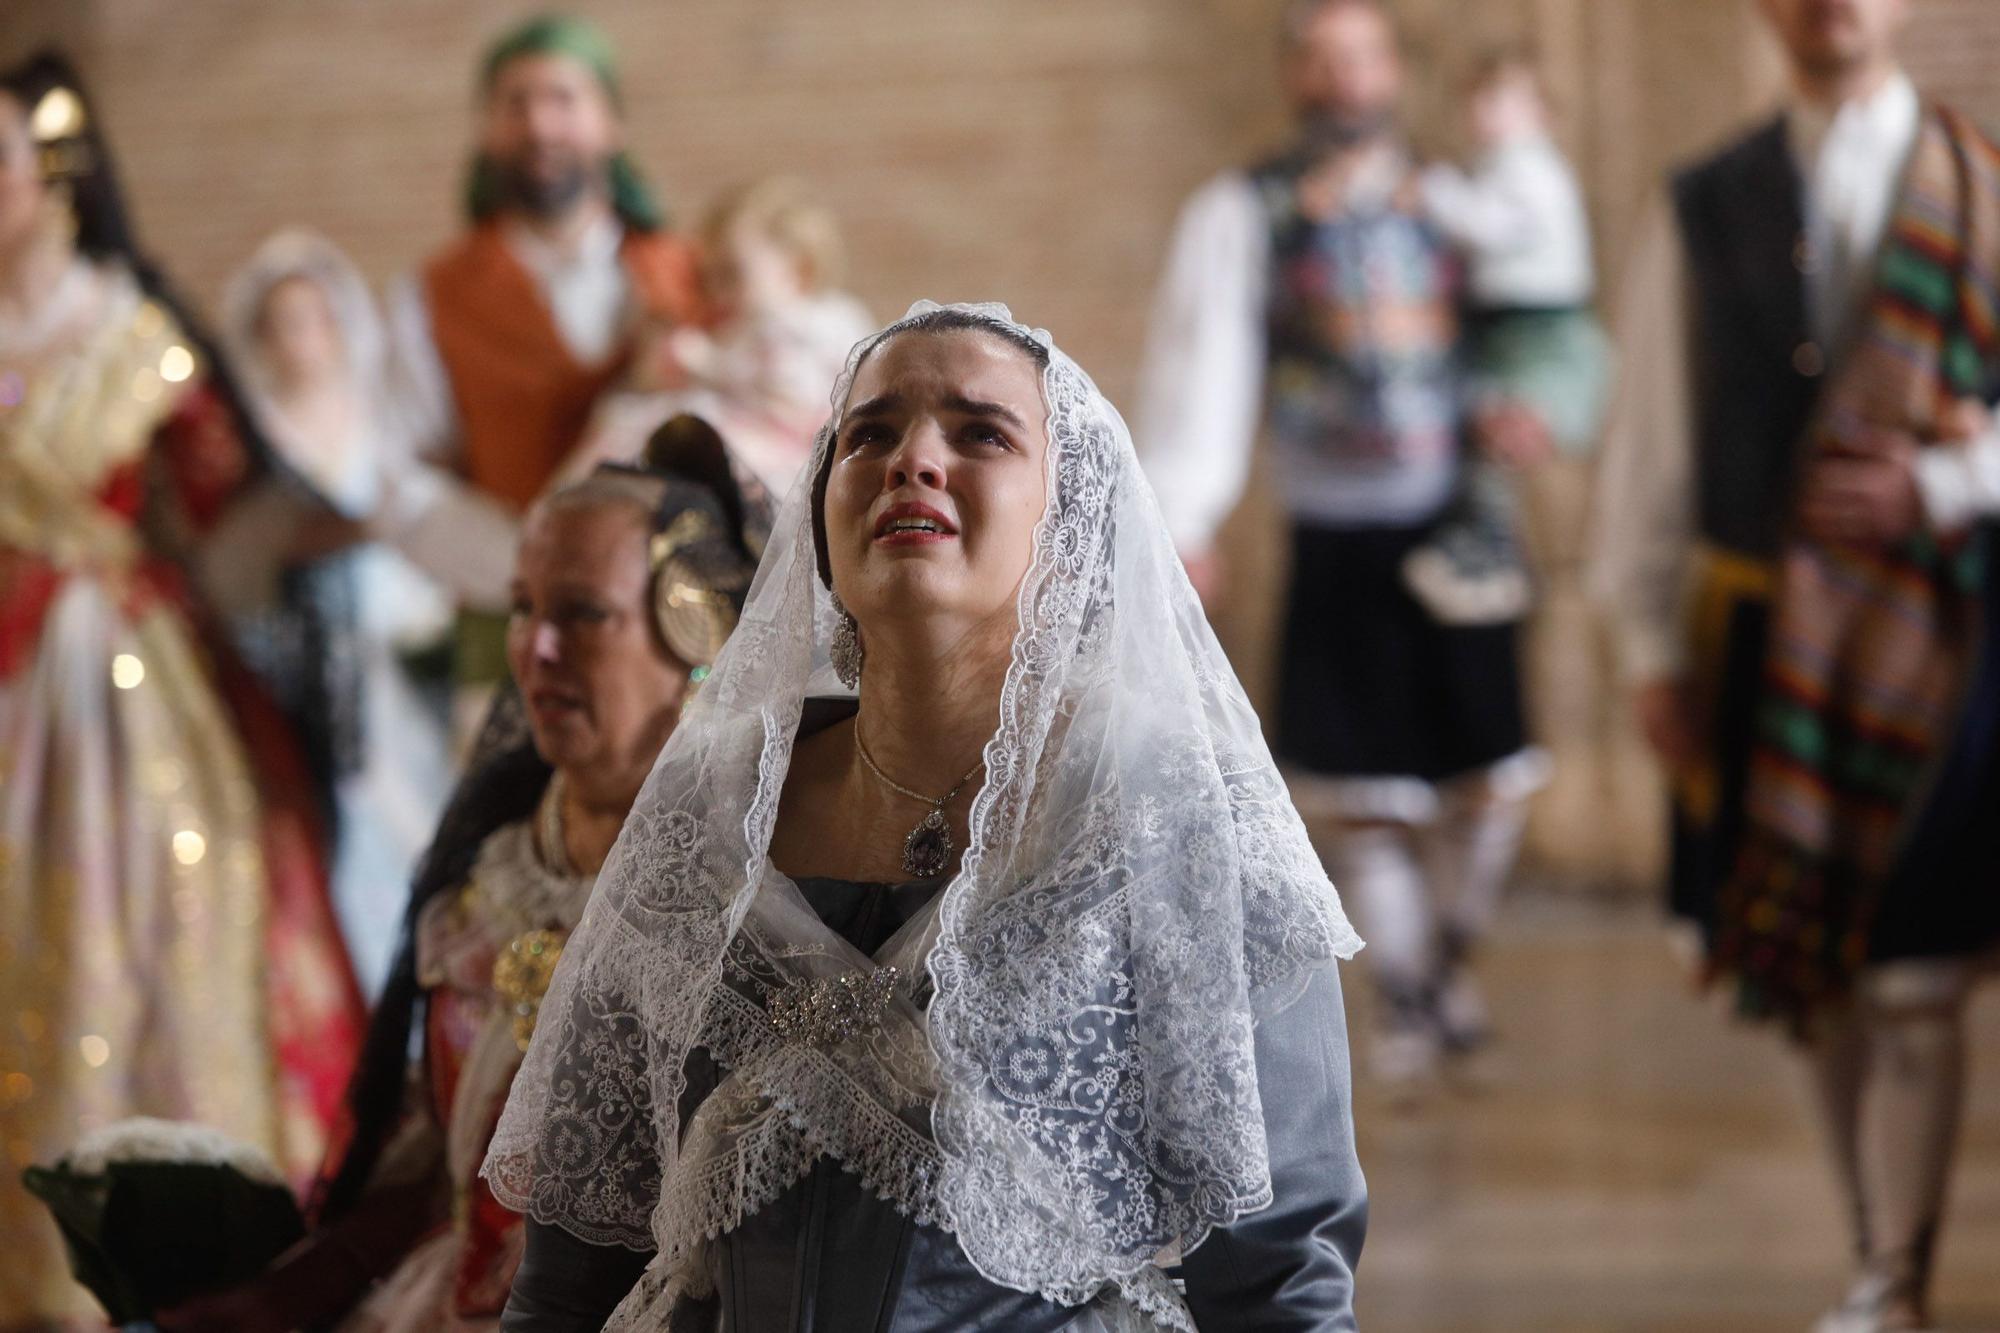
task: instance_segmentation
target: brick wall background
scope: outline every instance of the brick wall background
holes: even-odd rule
[[[1275,0],[574,0],[612,33],[623,55],[632,146],[678,215],[689,221],[720,188],[769,172],[798,174],[823,194],[848,225],[853,288],[885,317],[918,296],[1007,299],[1021,315],[1051,328],[1116,398],[1130,391],[1150,289],[1177,203],[1204,176],[1266,145],[1284,125],[1271,78]],[[516,0],[5,0],[0,59],[57,40],[79,58],[104,108],[144,235],[197,300],[213,301],[229,271],[273,228],[304,222],[331,234],[380,282],[453,233],[477,52],[493,34],[542,5]],[[1749,0],[1398,0],[1414,71],[1410,118],[1427,147],[1452,146],[1456,78],[1480,47],[1496,39],[1530,39],[1541,49],[1595,213],[1609,293],[1642,200],[1666,164],[1696,151],[1777,95],[1779,69]],[[1529,645],[1539,724],[1564,761],[1534,837],[1543,864],[1596,881],[1641,875],[1656,857],[1653,776],[1626,736],[1604,674],[1600,639],[1578,592],[1577,536],[1586,517],[1587,478],[1555,477],[1535,506],[1551,569],[1546,612]],[[2000,120],[2000,0],[1918,0],[1909,62],[1925,85]],[[1240,595],[1219,626],[1254,685],[1262,676],[1273,586],[1270,510],[1252,502],[1234,527]]]
[[[705,201],[734,182],[772,172],[796,173],[824,194],[848,225],[855,288],[885,316],[918,297],[1007,297],[1022,314],[1060,330],[1086,364],[1104,368],[1114,392],[1127,381],[1150,280],[1177,198],[1205,172],[1248,152],[1276,119],[1263,90],[1271,6],[1149,0],[866,0],[832,6],[757,0],[590,0],[570,6],[603,22],[623,54],[632,147],[678,216],[691,221]],[[28,0],[7,44],[23,47],[41,27],[73,42],[104,106],[146,235],[196,295],[213,298],[230,269],[273,227],[303,220],[331,234],[379,279],[413,262],[453,231],[477,54],[491,35],[541,5],[442,0]]]
[[[850,229],[854,287],[884,315],[918,296],[1005,296],[1025,315],[1056,329],[1115,394],[1128,387],[1151,282],[1178,199],[1203,176],[1258,149],[1283,125],[1269,76],[1277,0],[853,0],[834,6],[783,0],[578,0],[613,35],[623,55],[633,149],[683,218],[729,183],[779,170],[803,176],[836,207]],[[326,230],[378,280],[413,262],[452,231],[478,51],[490,36],[540,5],[504,0],[12,0],[0,45],[13,52],[50,38],[73,48],[102,100],[144,232],[196,296],[212,300],[229,270],[272,228],[302,221]],[[1441,89],[1488,36],[1534,33],[1546,41],[1565,100],[1594,121],[1615,100],[1614,132],[1595,124],[1574,133],[1599,197],[1623,200],[1665,159],[1711,135],[1740,113],[1742,0],[1407,0],[1419,124],[1439,143]],[[1729,56],[1684,115],[1667,114],[1680,78]],[[1636,152],[1609,149],[1639,126]],[[1606,214],[1606,235],[1621,231],[1617,205]]]

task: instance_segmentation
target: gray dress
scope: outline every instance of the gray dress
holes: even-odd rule
[[[1352,1330],[1354,1274],[1366,1227],[1366,1189],[1354,1149],[1345,1022],[1337,969],[1331,963],[1315,972],[1298,1001],[1259,1027],[1255,1043],[1275,1196],[1273,1206],[1213,1232],[1181,1265],[1188,1304],[1202,1333]],[[1052,1333],[1070,1323],[1075,1311],[992,1282],[977,1273],[948,1232],[917,1223],[873,1195],[835,1161],[823,1157],[805,1178],[709,1246],[715,1297],[676,1308],[671,1333],[943,1333],[947,1330],[1004,1329],[1011,1333]],[[590,1245],[552,1226],[529,1223],[527,1251],[501,1326],[505,1333],[579,1333],[600,1328],[645,1266],[647,1256],[612,1246]],[[796,883],[821,920],[863,953],[874,953],[942,887],[937,879],[893,886],[807,878]],[[698,1050],[690,1061],[682,1120],[717,1084],[716,1070]]]

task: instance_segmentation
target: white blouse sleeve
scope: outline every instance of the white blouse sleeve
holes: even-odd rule
[[[1682,612],[1694,539],[1694,447],[1685,260],[1667,202],[1663,197],[1649,211],[1624,284],[1617,323],[1619,376],[1599,474],[1592,552],[1592,589],[1611,622],[1623,674],[1635,683],[1675,676],[1685,667]]]
[[[1152,310],[1137,396],[1137,446],[1171,533],[1183,552],[1204,550],[1242,495],[1262,412],[1269,235],[1263,208],[1248,177],[1232,171],[1207,183],[1190,198],[1179,218]]]
[[[447,375],[431,333],[429,313],[418,282],[408,276],[393,285],[388,300],[391,363],[388,368],[379,502],[368,524],[372,536],[388,545],[470,607],[491,612],[506,608],[520,523],[508,507],[482,493],[450,469],[457,450],[457,420]]]
[[[385,464],[379,505],[366,523],[371,536],[386,544],[472,609],[495,612],[506,610],[521,525],[510,509],[442,468],[406,458]]]
[[[1426,169],[1419,180],[1426,213],[1454,244],[1480,255],[1504,255],[1526,250],[1546,240],[1549,230],[1543,220],[1560,213],[1568,202],[1560,196],[1560,184],[1520,170],[1505,176],[1477,177],[1443,163]]]
[[[385,413],[397,443],[412,457],[433,461],[450,460],[456,452],[458,424],[447,373],[432,334],[430,316],[422,289],[415,275],[406,274],[391,284],[386,303],[389,351],[386,379],[387,397]]]
[[[1934,530],[1944,533],[1958,532],[1978,521],[2000,517],[2000,429],[1990,428],[1983,434],[1965,442],[1942,445],[1920,451],[1916,463],[1916,476],[1927,519]]]

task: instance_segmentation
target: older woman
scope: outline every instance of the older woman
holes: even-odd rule
[[[681,417],[655,435],[643,468],[606,468],[545,498],[528,516],[514,578],[507,651],[518,694],[498,707],[420,874],[400,958],[371,1029],[364,1065],[350,1095],[353,1141],[320,1194],[320,1229],[250,1286],[183,1307],[160,1320],[166,1329],[243,1333],[320,1326],[352,1307],[340,1329],[421,1333],[494,1327],[521,1252],[521,1218],[498,1204],[474,1175],[534,1025],[537,1002],[647,772],[735,621],[765,524],[746,510],[718,436],[694,418]],[[413,1032],[422,1051],[418,1069],[408,1067]]]
[[[496,1195],[533,1219],[504,1329],[677,1329],[1347,1329],[1366,1206],[1351,1135],[1345,1038],[1335,961],[1358,946],[1173,552],[1119,416],[1078,367],[998,307],[923,307],[860,346],[804,488],[789,498],[736,638],[642,794],[556,979],[484,1171]]]

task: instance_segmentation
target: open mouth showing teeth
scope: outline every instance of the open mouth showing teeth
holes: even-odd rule
[[[874,536],[879,540],[893,540],[899,538],[928,538],[953,536],[957,530],[945,515],[927,504],[906,502],[893,505],[875,521]]]

